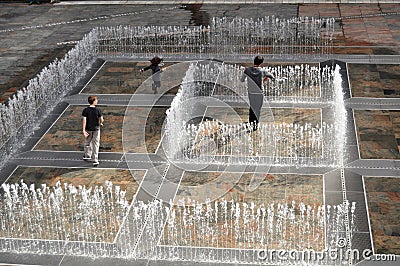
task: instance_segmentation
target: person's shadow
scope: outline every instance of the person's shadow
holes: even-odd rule
[[[206,26],[210,25],[210,17],[208,13],[202,10],[201,11],[202,5],[203,4],[188,4],[184,6],[184,9],[187,10],[191,11],[191,17],[189,23],[190,25],[199,26],[201,25]]]

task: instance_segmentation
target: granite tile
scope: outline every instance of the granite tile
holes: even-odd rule
[[[140,69],[149,65],[149,62],[119,62],[107,61],[89,83],[85,87],[81,93],[96,94],[134,94],[137,90],[147,79],[151,77],[151,70],[141,73]],[[177,88],[175,87],[169,90],[168,94],[174,94],[177,92]],[[177,62],[166,62],[163,67],[167,67],[175,64]],[[146,91],[140,93],[146,93],[153,94],[151,87]]]
[[[159,144],[161,137],[161,129],[166,115],[165,112],[167,108],[161,107],[156,107],[149,109],[139,107],[134,110],[136,116],[132,118],[125,116],[128,107],[118,106],[100,106],[98,107],[103,111],[103,115],[105,120],[104,125],[101,129],[100,152],[123,152],[124,149],[134,152],[147,152],[154,153]],[[84,140],[81,129],[81,112],[85,106],[69,106],[63,114],[49,130],[35,147],[35,150],[75,151],[83,151],[83,142]],[[123,126],[127,132],[132,132],[132,135],[125,135],[124,146],[122,138]]]
[[[398,211],[400,208],[400,178],[394,177],[375,177],[369,176],[364,178],[366,194],[371,224],[372,233],[373,237],[375,252],[381,254],[400,254],[400,225],[399,227],[400,214]]]
[[[35,150],[75,151],[83,151],[83,146],[84,138],[82,132],[82,126],[81,119],[82,110],[87,106],[69,106],[63,114],[42,138],[39,143],[35,146]],[[102,111],[105,120],[104,125],[101,129],[100,152],[122,152],[122,124],[124,119],[124,115],[126,107],[118,106],[103,106],[99,105],[99,107]],[[99,100],[100,103],[101,98]]]
[[[358,141],[361,157],[364,159],[399,159],[400,157],[399,148],[397,143],[397,139],[399,135],[398,130],[398,117],[399,115],[397,111],[379,110],[354,110],[354,116],[356,125]]]

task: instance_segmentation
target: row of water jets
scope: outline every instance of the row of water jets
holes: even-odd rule
[[[214,17],[210,26],[211,38],[210,44],[216,47],[217,51],[222,51],[222,53],[260,53],[260,51],[270,54],[328,54],[332,52],[332,43],[334,31],[334,19],[321,19],[305,17],[297,17],[286,19],[279,18],[274,16],[267,16],[260,18],[240,18],[242,17],[229,18],[225,17],[219,18]]]
[[[275,79],[269,81],[263,88],[267,108],[269,103],[307,103],[311,102],[321,104],[326,108],[330,106],[333,124],[319,121],[314,124],[301,122],[293,123],[277,122],[273,121],[261,123],[259,129],[251,134],[251,125],[242,122],[239,114],[233,114],[232,118],[239,120],[233,124],[224,123],[217,118],[212,121],[203,121],[197,124],[192,123],[193,118],[204,116],[207,104],[213,104],[209,97],[219,99],[223,104],[224,110],[236,112],[225,103],[229,101],[243,103],[246,107],[247,97],[247,83],[239,81],[243,73],[243,67],[212,61],[201,61],[190,64],[177,94],[174,98],[167,113],[165,129],[166,150],[170,160],[181,162],[206,163],[236,163],[245,164],[252,163],[287,165],[304,165],[333,166],[342,165],[342,160],[345,138],[345,124],[346,114],[343,97],[341,79],[338,66],[334,69],[327,67],[321,68],[307,65],[267,67],[267,70],[275,75]]]
[[[204,247],[234,249],[275,249],[298,250],[311,249],[321,252],[327,245],[334,248],[340,238],[340,232],[344,231],[344,218],[348,216],[354,232],[355,228],[355,203],[347,203],[332,206],[316,205],[311,206],[293,201],[289,203],[238,202],[221,199],[214,201],[199,202],[184,198],[175,204],[171,202],[167,204],[158,200],[146,203],[140,202],[129,205],[125,192],[110,182],[106,182],[104,186],[92,187],[75,187],[70,184],[57,184],[53,187],[43,185],[38,188],[22,182],[18,184],[2,184],[2,199],[0,207],[0,251],[13,251],[42,253],[129,257],[137,258],[142,257],[156,259],[183,259],[182,248],[192,249],[192,258],[207,260],[217,260],[222,258],[210,258],[195,249]],[[142,239],[147,233],[149,239]],[[80,244],[79,249],[73,246]]]
[[[266,16],[258,19],[236,17],[232,18],[225,17],[221,18],[212,18],[210,26],[134,26],[100,27],[96,29],[99,35],[100,42],[98,48],[100,53],[112,56],[133,56],[138,53],[149,56],[160,54],[166,57],[169,53],[182,56],[189,55],[205,56],[213,54],[224,55],[264,53],[269,54],[287,55],[300,54],[332,54],[334,27],[334,19],[320,19],[304,17],[299,17],[288,19],[283,19],[273,16]]]
[[[110,182],[106,182],[104,186],[90,187],[80,186],[76,187],[71,184],[64,183],[62,187],[59,181],[53,188],[42,183],[41,187],[37,187],[33,184],[28,185],[22,181],[18,184],[2,184],[2,191],[3,196],[0,205],[0,238],[32,239],[76,241],[101,242],[113,242],[123,218],[126,214],[129,206],[125,196],[126,192],[121,190],[119,186],[115,186]]]
[[[338,236],[338,232],[344,230],[344,222],[345,214],[349,216],[352,231],[355,231],[355,203],[346,203],[332,206],[316,205],[311,206],[293,201],[289,203],[244,202],[229,201],[222,199],[212,202],[208,201],[201,203],[188,199],[184,199],[170,209],[160,245],[210,247],[221,248],[256,249],[269,248],[291,250],[301,250],[306,249],[321,250],[325,248],[325,242],[329,246],[335,246]]]
[[[57,59],[43,69],[35,78],[31,79],[26,87],[18,91],[5,103],[0,103],[0,168],[21,146],[26,138],[33,133],[33,129],[35,129],[49,112],[61,101],[63,96],[74,87],[95,59],[96,53],[96,37],[92,32],[86,36],[72,49],[67,53],[63,59]]]
[[[334,126],[330,124],[322,123],[322,125],[282,123],[267,123],[260,125],[257,131],[250,133],[252,125],[248,124],[222,124],[215,121],[206,121],[200,124],[188,124],[184,127],[179,136],[180,142],[175,142],[176,147],[181,147],[181,151],[175,154],[174,160],[179,162],[206,163],[214,162],[223,163],[253,164],[304,165],[311,165],[328,166],[337,164],[336,151],[336,140],[332,137],[335,132]]]
[[[334,69],[327,66],[322,68],[317,65],[301,64],[282,66],[283,65],[261,67],[261,69],[272,74],[276,78],[267,80],[263,85],[262,90],[266,101],[274,102],[295,103],[306,103],[311,102],[324,103],[333,101],[333,95]],[[186,77],[183,82],[184,86],[194,86],[186,83],[195,82],[196,90],[196,96],[202,95],[213,96],[223,96],[225,101],[233,102],[238,101],[243,101],[243,98],[247,98],[247,83],[240,81],[244,71],[244,67],[240,65],[206,61],[198,61],[187,70],[193,72],[191,76]],[[205,86],[201,82],[213,85]]]

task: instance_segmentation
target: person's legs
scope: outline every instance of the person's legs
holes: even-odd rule
[[[259,121],[257,116],[252,107],[250,107],[249,110],[249,122],[253,128],[253,130],[257,130],[258,125]]]
[[[253,129],[254,131],[258,129],[259,121],[264,98],[262,94],[260,93],[249,93],[249,101],[250,105],[249,114],[249,123],[252,123],[253,125]]]
[[[100,130],[96,131],[93,131],[93,137],[91,142],[92,146],[92,153],[93,165],[98,164],[98,157],[100,142]]]
[[[84,145],[84,160],[89,160],[91,159],[92,151],[92,147],[91,143],[93,138],[93,131],[87,131],[89,135],[85,138]]]
[[[158,92],[158,90],[161,86],[161,82],[159,81],[153,81],[152,87],[154,95],[155,94],[159,93]]]

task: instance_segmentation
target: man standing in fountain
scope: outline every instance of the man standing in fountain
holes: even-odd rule
[[[84,155],[83,160],[86,161],[92,160],[93,164],[95,167],[99,165],[98,158],[99,149],[100,143],[100,128],[103,124],[104,120],[102,112],[97,106],[98,100],[96,96],[89,96],[88,98],[89,106],[85,108],[82,112],[82,125],[83,133],[85,138],[84,145]]]
[[[241,80],[243,83],[247,77],[248,89],[248,95],[250,104],[249,113],[249,122],[251,126],[251,130],[255,132],[258,128],[261,110],[263,104],[264,98],[262,87],[263,82],[265,82],[270,78],[275,78],[272,74],[264,70],[260,67],[264,60],[263,56],[258,55],[254,59],[254,65],[251,67],[247,67],[242,75]]]
[[[141,69],[140,72],[142,73],[147,70],[150,69],[152,70],[152,77],[153,81],[152,88],[154,94],[157,94],[158,91],[157,91],[161,86],[161,72],[164,70],[159,67],[163,65],[160,63],[164,60],[163,59],[157,56],[156,56],[150,60],[151,64],[151,65]]]

